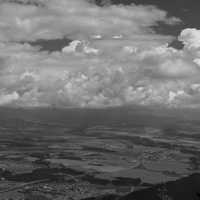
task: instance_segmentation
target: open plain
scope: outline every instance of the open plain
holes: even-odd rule
[[[197,133],[199,129],[198,125],[193,124],[192,129],[188,126],[184,126],[184,122],[179,120],[173,123],[164,121],[162,125],[156,123],[156,119],[148,123],[143,122],[143,124],[134,122],[125,124],[118,121],[101,121],[100,119],[95,123],[91,123],[87,119],[87,123],[78,123],[75,118],[70,121],[52,123],[47,120],[35,120],[37,116],[35,111],[20,110],[21,114],[29,112],[29,117],[34,115],[34,120],[22,120],[14,124],[12,123],[19,118],[11,117],[4,118],[5,122],[1,124],[0,131],[0,174],[0,194],[1,198],[21,198],[25,197],[27,189],[31,189],[34,194],[45,194],[51,199],[64,199],[70,197],[82,198],[88,196],[96,196],[105,192],[111,193],[123,190],[124,187],[129,188],[129,191],[141,189],[159,183],[178,179],[199,171],[200,161],[199,157],[200,145],[197,141],[199,136]],[[127,188],[123,192],[119,192],[120,195],[127,193]],[[43,182],[33,182],[47,179],[47,181]],[[107,111],[106,108],[104,113],[100,115],[106,115]],[[67,115],[72,111],[66,110]],[[113,112],[112,108],[109,112]]]

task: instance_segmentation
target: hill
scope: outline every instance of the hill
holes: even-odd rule
[[[198,193],[200,192],[200,174],[198,173],[194,173],[187,177],[185,177],[175,181],[171,181],[166,183],[161,184],[142,190],[131,193],[120,199],[121,200],[164,200],[198,200],[200,199],[197,194]]]
[[[89,198],[87,199],[96,200],[111,200],[109,199],[118,200],[199,200],[200,186],[200,174],[198,173],[194,173],[187,177],[182,178],[175,181],[171,181],[153,186],[146,189],[141,190],[130,193],[125,196],[120,198],[115,195],[110,195],[106,197],[105,196],[101,198],[100,197],[94,198]]]

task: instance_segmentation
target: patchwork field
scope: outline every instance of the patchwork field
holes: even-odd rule
[[[200,144],[198,141],[199,136],[196,131],[182,130],[179,131],[171,129],[167,130],[163,128],[151,125],[130,127],[126,125],[117,126],[115,125],[106,125],[96,126],[88,125],[76,127],[68,127],[68,125],[51,124],[29,123],[29,125],[23,127],[23,132],[21,126],[15,127],[0,128],[0,163],[1,175],[0,192],[7,188],[11,188],[22,183],[53,177],[59,180],[68,180],[65,182],[65,188],[70,187],[70,180],[77,187],[84,186],[96,188],[95,190],[99,190],[100,186],[108,189],[112,186],[121,188],[126,187],[131,191],[130,187],[141,189],[157,183],[178,179],[192,173],[199,171],[200,161],[199,154]],[[3,197],[10,198],[18,195],[20,199],[24,194],[24,188],[18,190],[5,193]],[[42,192],[51,195],[45,188]],[[45,171],[49,172],[45,175]],[[47,189],[47,185],[43,184]],[[53,188],[52,183],[49,183]]]

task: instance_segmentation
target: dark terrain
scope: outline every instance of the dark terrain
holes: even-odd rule
[[[163,108],[131,107],[125,107],[98,109],[66,109],[52,108],[22,109],[0,108],[0,173],[1,183],[0,194],[1,199],[19,199],[25,196],[25,185],[29,185],[31,191],[35,194],[44,194],[53,200],[61,200],[66,198],[81,199],[145,200],[180,200],[199,199],[200,187],[200,153],[200,137],[199,133],[200,127],[199,112],[182,109],[167,110]]]

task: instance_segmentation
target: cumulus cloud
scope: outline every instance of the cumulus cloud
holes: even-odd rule
[[[62,51],[63,52],[68,53],[76,51],[76,48],[79,43],[82,43],[80,41],[76,40],[75,40],[70,43],[69,44],[69,45],[63,48]]]
[[[182,41],[185,46],[188,50],[195,50],[199,48],[200,48],[200,30],[198,30],[194,28],[193,29],[187,28],[189,29],[184,29],[181,33],[180,37],[179,35],[179,40]]]
[[[200,92],[199,80],[200,68],[194,61],[196,54],[195,52],[187,53],[188,49],[184,49],[179,51],[166,45],[149,48],[145,50],[139,50],[135,47],[117,46],[114,52],[108,50],[105,56],[105,50],[101,51],[97,54],[91,51],[85,51],[84,48],[73,51],[69,53],[63,52],[54,52],[50,54],[46,52],[39,52],[34,49],[38,47],[31,47],[24,44],[24,48],[18,44],[19,51],[18,52],[15,44],[10,44],[4,52],[2,58],[2,65],[0,69],[1,79],[1,104],[10,104],[18,106],[48,106],[71,107],[115,106],[129,104],[152,105],[156,104],[168,106],[199,106],[198,100]],[[28,47],[29,52],[25,53]],[[1,47],[5,46],[2,43]],[[88,49],[92,47],[88,46]]]
[[[1,94],[0,97],[0,105],[2,105],[12,102],[14,100],[18,99],[19,97],[19,95],[15,92],[11,93],[13,94],[6,94],[8,95],[4,94]]]
[[[25,0],[1,1],[0,9],[0,105],[25,106],[47,106],[70,107],[90,107],[113,106],[130,104],[151,105],[161,105],[169,107],[200,107],[200,71],[199,30],[193,29],[184,29],[178,39],[184,43],[184,49],[180,50],[169,47],[167,43],[173,40],[172,36],[155,34],[151,27],[161,21],[169,25],[181,22],[178,18],[168,17],[166,12],[152,6],[137,6],[133,4],[129,6],[119,5],[111,5],[107,3],[101,7],[96,6],[93,1],[81,0],[35,0],[31,1]],[[68,46],[63,48],[61,52],[39,51],[41,46],[32,46],[27,42],[39,39],[53,39],[67,37],[75,40]]]

